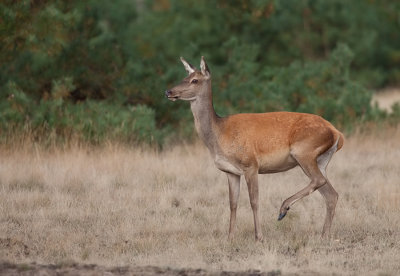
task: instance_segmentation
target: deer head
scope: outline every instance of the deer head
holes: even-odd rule
[[[188,76],[182,80],[180,84],[174,87],[169,90],[165,91],[165,96],[169,99],[173,101],[179,99],[187,101],[195,101],[202,97],[209,97],[210,91],[211,75],[208,67],[203,57],[202,56],[200,66],[201,70],[199,71],[185,60],[181,56],[181,60],[188,74]]]

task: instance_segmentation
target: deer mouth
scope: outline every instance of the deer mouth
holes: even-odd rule
[[[175,100],[179,99],[179,96],[167,96],[168,99],[172,101],[177,101]]]

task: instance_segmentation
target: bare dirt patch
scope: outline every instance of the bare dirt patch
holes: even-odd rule
[[[28,264],[20,264],[0,263],[0,274],[5,276],[18,275],[24,276],[25,275],[47,275],[45,276],[60,275],[81,275],[85,276],[92,275],[139,275],[148,276],[152,275],[181,276],[215,276],[219,275],[224,276],[277,276],[282,275],[280,271],[263,272],[256,270],[252,270],[240,272],[230,272],[226,271],[216,272],[212,272],[201,269],[174,269],[167,267],[164,268],[152,266],[134,267],[125,266],[121,267],[110,267],[112,268],[92,264],[86,265],[80,264],[58,265],[42,265],[34,263]],[[294,275],[292,274],[284,274],[287,275]]]
[[[392,109],[393,104],[398,103],[400,103],[400,88],[396,88],[394,87],[392,88],[387,88],[380,91],[378,91],[373,95],[372,100],[372,104],[377,104],[379,108],[384,110],[390,113]]]

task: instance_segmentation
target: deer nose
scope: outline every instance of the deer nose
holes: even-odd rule
[[[165,93],[166,98],[167,97],[171,95],[172,91],[171,93],[171,90],[166,90]]]

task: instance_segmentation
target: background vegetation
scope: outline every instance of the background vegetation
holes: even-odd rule
[[[285,110],[317,113],[344,129],[357,122],[383,119],[388,116],[370,105],[371,90],[400,84],[400,2],[387,0],[378,1],[310,0],[298,1],[248,0],[190,1],[168,0],[125,0],[51,1],[41,0],[19,1],[4,0],[0,4],[0,137],[5,142],[16,133],[30,133],[36,139],[64,140],[72,137],[97,142],[111,138],[131,142],[144,142],[161,145],[167,141],[189,138],[193,135],[192,116],[186,102],[170,103],[163,96],[163,91],[181,80],[185,75],[178,56],[183,56],[193,64],[198,64],[201,55],[205,56],[213,74],[214,102],[218,114],[227,115],[236,112],[259,112]],[[395,107],[392,118],[399,118],[400,109]]]

